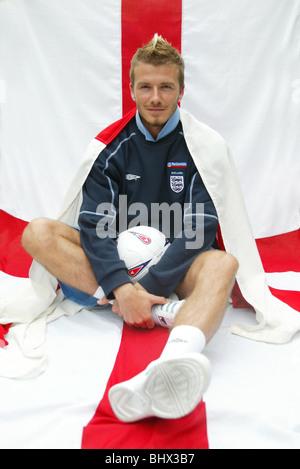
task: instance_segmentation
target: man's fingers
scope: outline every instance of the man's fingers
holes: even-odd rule
[[[106,297],[101,298],[103,299],[97,301],[97,304],[101,306],[101,305],[105,305],[109,303],[110,303],[110,299],[109,301]]]
[[[114,300],[112,308],[112,312],[121,316],[121,314],[119,304],[117,300]]]
[[[169,302],[170,302],[170,300],[165,298],[166,297],[161,297],[153,295],[152,296],[152,305],[159,304],[165,304]]]

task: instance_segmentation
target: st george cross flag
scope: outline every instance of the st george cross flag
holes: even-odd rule
[[[287,5],[280,5],[274,0],[264,3],[254,1],[223,3],[215,0],[208,3],[203,0],[134,2],[130,0],[103,2],[90,1],[30,2],[14,0],[0,4],[0,130],[1,134],[0,149],[0,261],[2,286],[8,277],[26,279],[31,261],[20,245],[21,232],[27,222],[38,216],[55,217],[84,152],[86,145],[99,131],[126,114],[132,107],[129,92],[129,61],[136,49],[150,40],[154,33],[158,32],[182,52],[186,62],[186,88],[182,107],[220,133],[228,143],[234,158],[252,228],[272,293],[299,312],[299,187],[297,183],[300,169],[298,155],[300,90],[299,79],[299,0],[293,0]],[[200,448],[208,446],[204,403],[195,415],[190,416],[187,439],[181,442],[183,447]],[[83,447],[106,447],[97,424],[103,425],[106,394],[104,392],[104,404],[97,406],[97,412],[83,433]],[[152,426],[152,447],[181,447],[174,435],[180,428],[181,422],[173,422],[173,441],[157,440],[161,427]],[[123,426],[125,437],[115,440],[120,447],[138,447],[146,442],[141,434],[141,443],[127,438],[129,429]],[[222,430],[209,434],[211,446],[231,446]],[[9,346],[9,323],[7,319],[0,329],[1,353]],[[288,430],[290,443],[295,446],[300,420]],[[121,343],[111,380],[119,376],[118,361],[122,362],[123,347]],[[234,306],[246,306],[237,289],[232,299]],[[214,398],[212,385],[211,398],[213,416],[218,408]],[[299,362],[296,351],[293,356],[295,367]],[[298,335],[291,345],[299,344]],[[292,388],[293,378],[288,376]]]

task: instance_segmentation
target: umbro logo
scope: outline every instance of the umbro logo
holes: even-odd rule
[[[178,343],[182,342],[183,343],[187,343],[187,340],[182,339],[178,338],[174,338],[174,339],[169,341],[169,343],[178,342]]]
[[[132,174],[126,174],[126,180],[131,181],[135,181],[141,178],[141,176]]]

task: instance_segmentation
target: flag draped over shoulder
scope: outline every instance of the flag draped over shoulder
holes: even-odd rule
[[[236,257],[239,263],[237,282],[245,299],[255,309],[259,325],[250,327],[241,325],[233,325],[230,331],[251,339],[274,343],[284,343],[289,341],[294,334],[300,330],[300,317],[297,312],[271,294],[266,281],[265,274],[252,233],[235,169],[229,150],[223,138],[216,132],[200,122],[181,109],[180,115],[186,143],[216,208],[225,249]],[[22,328],[22,345],[18,340],[17,351],[26,357],[25,374],[36,373],[44,369],[44,361],[38,350],[38,345],[43,342],[46,323],[65,314],[75,314],[81,309],[78,305],[63,299],[61,290],[57,292],[58,282],[41,265],[34,261],[30,270],[30,283],[12,301],[0,300],[0,316],[2,324],[15,323],[20,337],[19,329]],[[62,205],[59,220],[74,226],[77,221],[82,199],[82,187],[96,158],[106,146],[100,133],[90,144]],[[131,112],[103,133],[107,143],[123,128],[135,112]],[[2,356],[2,366],[6,371],[6,358]],[[21,366],[17,373],[24,373]],[[34,365],[30,372],[30,360]],[[12,368],[16,372],[17,365]]]

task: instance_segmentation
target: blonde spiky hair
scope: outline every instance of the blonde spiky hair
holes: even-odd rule
[[[155,33],[155,34],[152,40],[153,46],[153,48],[155,48],[157,44],[158,40],[163,40],[162,36],[160,35],[157,34],[159,33]]]
[[[184,61],[181,55],[169,42],[162,38],[162,36],[155,33],[153,37],[149,43],[137,50],[131,61],[130,78],[131,84],[134,85],[134,70],[136,66],[140,63],[149,63],[155,65],[174,65],[178,67],[179,75],[179,79],[180,89],[184,84],[184,70],[185,66]]]

